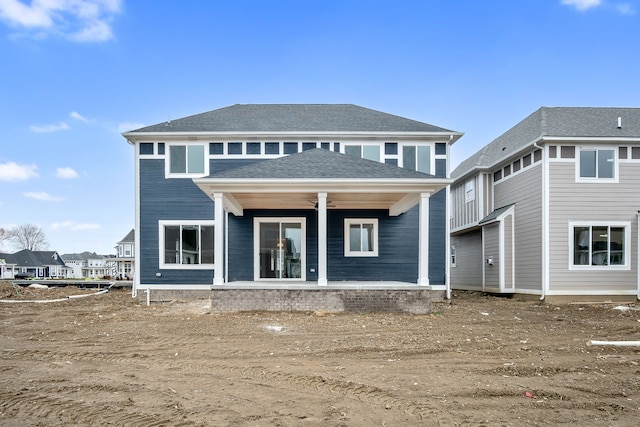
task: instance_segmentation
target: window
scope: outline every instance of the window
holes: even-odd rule
[[[372,160],[380,162],[380,145],[345,145],[344,150],[344,154],[356,157],[361,157],[365,159]]]
[[[475,200],[475,181],[473,177],[465,182],[465,202],[470,202],[474,200]]]
[[[581,149],[579,159],[579,177],[583,179],[615,179],[615,151],[612,149]]]
[[[403,168],[417,171],[425,173],[430,173],[431,167],[431,146],[403,146],[402,155],[403,162],[402,166]]]
[[[160,257],[160,268],[212,268],[214,263],[214,225],[213,221],[206,221],[202,222],[192,221],[160,221],[159,225]]]
[[[370,256],[373,257],[378,256],[378,219],[345,219],[344,237],[345,247],[345,257],[351,257],[362,256],[366,257]]]
[[[140,143],[139,149],[139,153],[142,155],[153,155],[154,153],[154,144],[152,143]]]
[[[169,175],[202,175],[206,174],[206,169],[205,154],[205,149],[204,145],[171,145],[169,148],[169,153],[170,157],[169,162]]]
[[[451,265],[452,267],[456,267],[457,263],[457,257],[456,250],[456,246],[452,245],[450,249]]]
[[[628,267],[628,248],[630,228],[629,224],[612,224],[595,223],[591,224],[571,224],[570,227],[572,235],[572,248],[571,265],[574,267],[584,267],[589,268],[594,267],[605,268]]]

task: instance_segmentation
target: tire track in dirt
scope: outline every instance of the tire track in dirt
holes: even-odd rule
[[[442,414],[423,402],[413,401],[401,398],[377,387],[358,382],[337,380],[318,375],[299,375],[281,371],[277,371],[264,367],[241,367],[216,364],[200,364],[196,366],[187,366],[188,370],[205,368],[230,373],[235,376],[253,381],[265,381],[269,384],[286,384],[289,388],[294,387],[302,389],[312,389],[317,392],[350,398],[361,402],[390,410],[398,410],[408,415],[412,415],[420,420],[432,419]],[[185,362],[168,368],[170,369],[185,368]]]
[[[114,405],[107,405],[98,403],[90,404],[80,401],[58,398],[53,395],[20,390],[11,392],[4,391],[0,396],[0,417],[6,417],[12,419],[40,420],[43,424],[74,425],[133,425],[143,427],[158,427],[170,425],[180,427],[193,426],[197,424],[187,420],[180,421],[173,417],[169,418],[156,415],[149,415],[129,412],[125,409]]]

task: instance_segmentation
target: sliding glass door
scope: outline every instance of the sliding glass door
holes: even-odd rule
[[[255,232],[254,241],[256,250],[255,257],[255,272],[254,276],[256,280],[263,280],[267,279],[276,280],[304,280],[305,238],[305,223],[304,218],[255,218]]]

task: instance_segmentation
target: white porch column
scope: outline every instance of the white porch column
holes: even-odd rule
[[[327,286],[327,211],[326,207],[327,203],[327,193],[318,193],[317,213],[318,223],[318,286]]]
[[[419,231],[418,274],[418,285],[423,286],[429,286],[429,201],[430,193],[421,193],[419,207]]]
[[[225,257],[224,250],[224,216],[223,193],[214,193],[214,217],[215,221],[214,234],[214,271],[213,286],[220,286],[224,284],[224,261]]]

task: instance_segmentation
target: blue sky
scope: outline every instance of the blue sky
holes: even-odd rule
[[[519,0],[487,1],[263,0],[156,2],[124,0],[0,0],[0,228],[32,223],[44,229],[51,249],[64,253],[88,250],[107,254],[134,225],[134,152],[119,133],[127,130],[239,103],[352,103],[466,133],[452,148],[453,167],[541,106],[605,106],[640,107],[640,50],[640,0]]]

